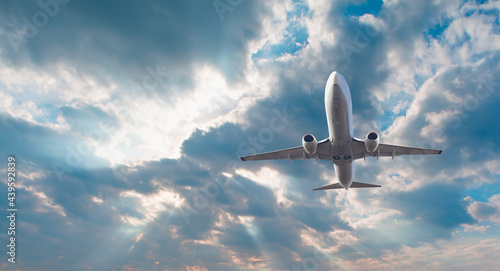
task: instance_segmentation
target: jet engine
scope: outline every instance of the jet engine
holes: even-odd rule
[[[309,154],[315,154],[317,150],[317,142],[316,138],[312,135],[311,134],[307,134],[303,136],[302,140],[302,144],[305,151]]]
[[[365,137],[365,148],[367,152],[371,153],[375,151],[376,151],[377,148],[379,144],[379,137],[377,133],[375,132],[369,132]]]

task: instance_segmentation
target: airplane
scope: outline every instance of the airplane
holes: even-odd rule
[[[379,135],[375,132],[369,132],[363,140],[353,137],[353,128],[352,105],[351,95],[349,87],[344,77],[338,72],[334,71],[330,75],[327,81],[325,89],[325,105],[329,137],[318,142],[313,135],[307,134],[302,137],[302,146],[276,151],[240,157],[242,161],[270,160],[277,159],[290,160],[303,159],[307,162],[307,159],[327,160],[333,162],[338,183],[331,184],[313,189],[318,190],[360,188],[382,187],[379,185],[358,182],[354,182],[354,161],[358,159],[369,157],[392,157],[404,155],[422,155],[441,154],[444,150],[436,149],[430,149],[400,146],[379,143]]]

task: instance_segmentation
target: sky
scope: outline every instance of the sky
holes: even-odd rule
[[[497,137],[500,133],[500,1],[302,0],[274,1],[225,0],[119,1],[40,0],[42,1],[0,1],[0,137],[1,177],[0,266],[2,270],[466,270],[492,270],[500,268],[500,144]],[[311,191],[316,187],[337,182],[331,161],[277,161],[241,162],[237,156],[300,146],[303,134],[313,134],[320,141],[328,136],[324,103],[324,90],[327,78],[333,70],[343,74],[351,89],[355,138],[362,138],[371,131],[378,132],[382,143],[445,149],[440,156],[383,158],[355,161],[356,181],[379,184],[383,188],[342,191]],[[16,158],[16,263],[8,263],[8,159]]]

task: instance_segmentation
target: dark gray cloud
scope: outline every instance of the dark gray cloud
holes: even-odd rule
[[[94,168],[101,167],[106,167],[110,164],[103,159],[94,155],[95,150],[92,141],[87,137],[82,135],[82,131],[79,133],[69,133],[61,134],[45,126],[30,123],[26,121],[8,116],[4,114],[0,114],[0,129],[3,131],[0,137],[2,144],[0,151],[4,156],[11,154],[15,154],[19,159],[20,163],[30,161],[35,163],[46,169],[54,170],[54,163],[57,163],[58,172],[70,172],[78,168],[85,167],[90,167]]]
[[[494,206],[490,204],[484,203],[479,203],[475,204],[471,210],[470,210],[472,215],[479,220],[485,220],[489,218],[496,213],[497,213],[498,209]]]
[[[59,9],[42,27],[34,27],[36,31],[35,35],[24,34],[25,42],[13,47],[8,38],[20,38],[16,34],[26,25],[33,25],[33,21],[44,9],[35,2],[22,3],[14,2],[5,2],[2,6],[4,33],[2,58],[17,66],[34,65],[48,69],[59,63],[76,64],[79,71],[94,75],[102,80],[112,78],[141,83],[147,66],[161,65],[174,74],[189,75],[194,65],[210,64],[218,68],[229,81],[242,80],[247,51],[247,42],[258,37],[262,27],[259,19],[265,11],[265,6],[255,1],[244,1],[230,12],[224,14],[225,20],[221,21],[211,1],[177,1],[162,3],[127,1],[119,3],[112,1],[101,2],[91,1],[70,1],[66,4],[58,5]]]
[[[451,234],[450,230],[455,228],[462,224],[473,224],[475,221],[467,211],[468,202],[464,201],[464,191],[456,186],[450,185],[445,185],[433,184],[414,191],[397,193],[389,198],[384,204],[402,212],[408,218],[422,220],[423,223],[442,229],[442,232],[430,231],[429,234],[434,234],[439,238],[450,238]]]

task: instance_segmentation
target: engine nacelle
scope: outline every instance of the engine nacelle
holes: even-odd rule
[[[302,140],[302,144],[305,151],[309,154],[315,154],[317,150],[317,142],[316,138],[312,135],[311,134],[307,134],[303,136]]]
[[[365,147],[366,151],[370,153],[375,152],[379,144],[379,137],[377,133],[375,132],[369,132],[365,138]]]

